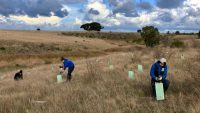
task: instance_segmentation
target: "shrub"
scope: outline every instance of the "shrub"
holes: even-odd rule
[[[38,28],[35,30],[39,31],[42,29]]]
[[[171,47],[175,47],[180,48],[185,46],[184,42],[179,40],[175,40],[175,41],[171,43]]]
[[[49,59],[45,59],[44,62],[46,64],[51,64],[53,62]]]
[[[138,33],[142,33],[141,32],[140,28],[139,30],[137,30]]]
[[[167,31],[166,35],[167,33],[169,36],[170,32],[171,31]]]
[[[175,32],[176,35],[180,35],[180,32],[178,31]]]
[[[0,47],[0,50],[5,51],[7,49],[4,47]]]
[[[144,45],[144,40],[142,38],[138,38],[138,39],[132,41],[132,42],[137,44]]]
[[[153,47],[159,44],[160,38],[159,37],[159,33],[158,29],[152,26],[145,26],[147,27],[143,27],[142,30],[141,35],[144,40],[146,46],[149,47]]]

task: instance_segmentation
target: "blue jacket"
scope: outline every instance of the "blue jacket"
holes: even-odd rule
[[[64,59],[63,66],[64,70],[67,68],[73,68],[74,67],[74,63],[71,61],[67,59]]]
[[[165,80],[167,76],[168,68],[168,67],[166,64],[164,67],[160,66],[160,61],[159,61],[155,63],[154,63],[151,68],[150,73],[150,77],[151,75],[152,80],[156,80],[156,77],[160,75],[162,76],[163,80]],[[162,67],[164,69],[164,73],[162,75],[161,73]]]

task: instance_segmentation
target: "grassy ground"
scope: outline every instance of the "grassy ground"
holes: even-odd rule
[[[58,62],[58,59],[62,56],[66,56],[74,60],[75,59],[80,58],[97,56],[107,54],[103,51],[106,49],[117,47],[119,42],[113,43],[106,41],[98,39],[80,38],[75,37],[71,36],[61,36],[60,37],[59,32],[48,32],[40,31],[42,32],[32,31],[12,31],[0,30],[0,71],[6,71],[10,69],[17,69],[23,67],[30,67],[38,65],[49,64],[53,63]]]
[[[200,113],[200,70],[200,53],[199,49],[192,46],[181,48],[171,48],[167,47],[151,48],[145,48],[142,46],[118,46],[113,48],[101,49],[105,52],[110,54],[102,56],[102,53],[95,57],[91,58],[84,57],[80,59],[75,59],[76,68],[73,74],[72,82],[68,83],[64,82],[65,83],[56,84],[56,77],[58,70],[59,63],[51,63],[39,66],[27,67],[24,70],[24,81],[13,81],[13,76],[16,71],[9,71],[0,73],[1,74],[0,81],[0,113],[135,113],[139,112],[144,113]],[[157,101],[151,97],[150,86],[150,81],[149,70],[155,58],[159,58],[162,57],[166,57],[169,68],[168,78],[171,83],[169,88],[165,96],[166,97],[166,101]],[[131,81],[128,77],[128,70],[134,70],[135,74],[135,79]],[[142,64],[144,68],[144,72],[137,71],[137,64]],[[110,71],[108,63],[109,63],[114,65],[114,69]],[[20,62],[27,63],[25,56]],[[49,54],[55,53],[50,50]],[[30,59],[30,63],[35,60]],[[43,53],[41,48],[39,52]],[[4,61],[5,65],[8,62]],[[65,72],[63,78],[66,74]]]

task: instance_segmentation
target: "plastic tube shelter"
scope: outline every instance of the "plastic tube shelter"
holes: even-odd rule
[[[134,72],[132,71],[128,71],[128,75],[130,79],[134,79]]]
[[[62,81],[62,75],[58,74],[60,75],[57,75],[57,83],[61,83]]]
[[[164,99],[164,94],[163,83],[157,82],[155,83],[156,93],[156,99],[159,100],[164,100],[165,98]]]

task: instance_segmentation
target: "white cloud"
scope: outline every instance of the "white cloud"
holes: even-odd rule
[[[88,0],[89,3],[98,2],[103,2],[103,0]]]
[[[66,11],[71,12],[73,9],[70,7],[66,5],[64,5],[62,9],[63,10],[68,10]]]
[[[196,8],[200,8],[200,1],[198,0],[188,0],[184,2],[184,5],[191,6],[189,7]]]
[[[0,23],[6,23],[6,18],[5,17],[0,15]]]
[[[22,21],[27,24],[30,25],[37,25],[46,24],[50,24],[54,25],[59,23],[62,19],[56,16],[46,17],[40,16],[36,18],[34,18],[26,16],[11,16],[9,17],[18,21]]]
[[[106,18],[109,14],[109,12],[110,14],[109,9],[107,9],[106,5],[99,1],[97,1],[89,3],[86,7],[86,10],[87,12],[91,9],[97,10],[99,13],[99,15],[95,15],[95,17],[93,14],[93,18],[96,19],[101,19]]]
[[[77,18],[75,18],[74,26],[75,25],[82,25],[83,23],[81,19]]]

